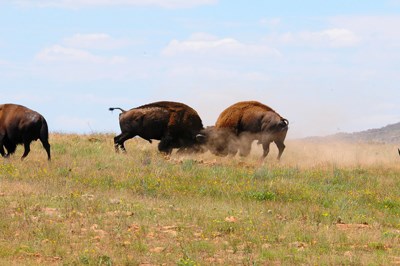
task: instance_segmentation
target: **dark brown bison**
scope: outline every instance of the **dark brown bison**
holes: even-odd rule
[[[221,113],[213,127],[208,127],[201,132],[197,137],[198,141],[205,143],[205,146],[214,154],[224,156],[230,154],[235,155],[239,149],[240,156],[246,156],[250,153],[251,145],[254,140],[258,140],[258,144],[263,144],[263,155],[264,159],[268,155],[270,143],[274,141],[279,150],[278,158],[279,160],[285,148],[284,142],[288,129],[288,120],[282,117],[271,108],[261,103],[254,101],[245,101],[234,104],[226,109]]]
[[[122,133],[118,135],[113,139],[117,153],[120,147],[125,152],[124,142],[129,139],[138,136],[150,142],[153,140],[160,140],[158,147],[159,151],[170,154],[174,148],[179,148],[178,152],[187,151],[196,151],[200,148],[196,140],[196,136],[203,128],[202,122],[199,116],[195,110],[185,104],[176,102],[162,101],[148,104],[138,107],[126,111],[120,108],[109,108],[110,111],[117,109],[123,111],[119,116],[119,122]]]
[[[40,138],[40,140],[48,155],[48,160],[51,160],[50,149],[50,145],[48,141],[48,128],[47,123],[43,116],[36,112],[23,106],[14,104],[4,104],[0,106],[0,152],[3,157],[8,157],[9,155],[14,153],[18,144],[24,144],[24,152],[21,158],[22,160],[30,153],[30,143]],[[7,155],[5,152],[4,147],[7,151]]]

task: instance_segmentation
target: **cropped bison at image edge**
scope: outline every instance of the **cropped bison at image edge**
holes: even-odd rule
[[[18,144],[24,144],[24,152],[21,158],[22,160],[30,153],[30,143],[39,139],[47,153],[48,159],[49,161],[51,159],[50,150],[50,145],[48,141],[48,126],[44,117],[35,111],[21,105],[13,104],[4,104],[0,106],[0,153],[4,158],[14,153]],[[7,154],[4,149],[4,147],[7,151]]]
[[[121,134],[117,135],[114,139],[114,143],[116,151],[120,150],[125,151],[124,142],[129,139],[138,136],[150,142],[153,140],[160,140],[158,147],[159,151],[168,154],[170,154],[174,148],[178,148],[178,151],[198,151],[199,146],[196,140],[196,136],[203,128],[202,122],[196,111],[190,107],[182,103],[165,101],[161,101],[140,106],[126,111],[118,107],[112,107],[108,109],[111,111],[118,109],[123,113],[119,113],[119,122],[121,130]]]

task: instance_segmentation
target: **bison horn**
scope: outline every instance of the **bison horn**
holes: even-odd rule
[[[197,134],[196,136],[196,140],[200,143],[204,143],[206,140],[206,136],[202,134]]]
[[[400,154],[400,149],[398,148],[399,156]]]

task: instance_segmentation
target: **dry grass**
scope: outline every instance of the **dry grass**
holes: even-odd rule
[[[220,158],[208,154],[164,157],[156,151],[156,145],[136,139],[127,142],[128,154],[115,154],[111,135],[96,134],[87,136],[51,134],[53,161],[48,163],[43,149],[36,142],[28,158],[21,163],[22,146],[17,149],[17,155],[0,163],[0,218],[0,265],[57,265],[62,264],[85,265],[178,265],[253,264],[257,265],[328,264],[372,265],[395,264],[400,263],[400,159],[395,146],[375,144],[315,143],[295,140],[289,141],[281,162],[276,162],[277,149],[271,146],[271,153],[266,160],[260,161],[261,149],[255,145],[249,158],[232,157]]]

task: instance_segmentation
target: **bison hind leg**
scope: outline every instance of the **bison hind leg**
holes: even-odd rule
[[[25,141],[24,144],[24,152],[21,158],[22,161],[29,153],[30,151],[30,141]]]
[[[40,139],[42,143],[42,145],[46,151],[48,158],[49,162],[51,160],[50,145],[47,139],[43,139],[45,140]]]
[[[134,137],[136,135],[134,135],[127,133],[121,133],[121,134],[115,137],[114,138],[114,143],[115,151],[118,152],[119,152],[119,148],[124,152],[126,152],[125,145],[124,147],[124,142],[129,139]]]
[[[283,142],[281,141],[275,141],[276,146],[277,145],[279,152],[279,153],[277,158],[279,161],[285,148],[285,146]]]
[[[270,142],[266,142],[262,144],[263,146],[263,155],[262,157],[264,158],[268,155],[270,147]]]

